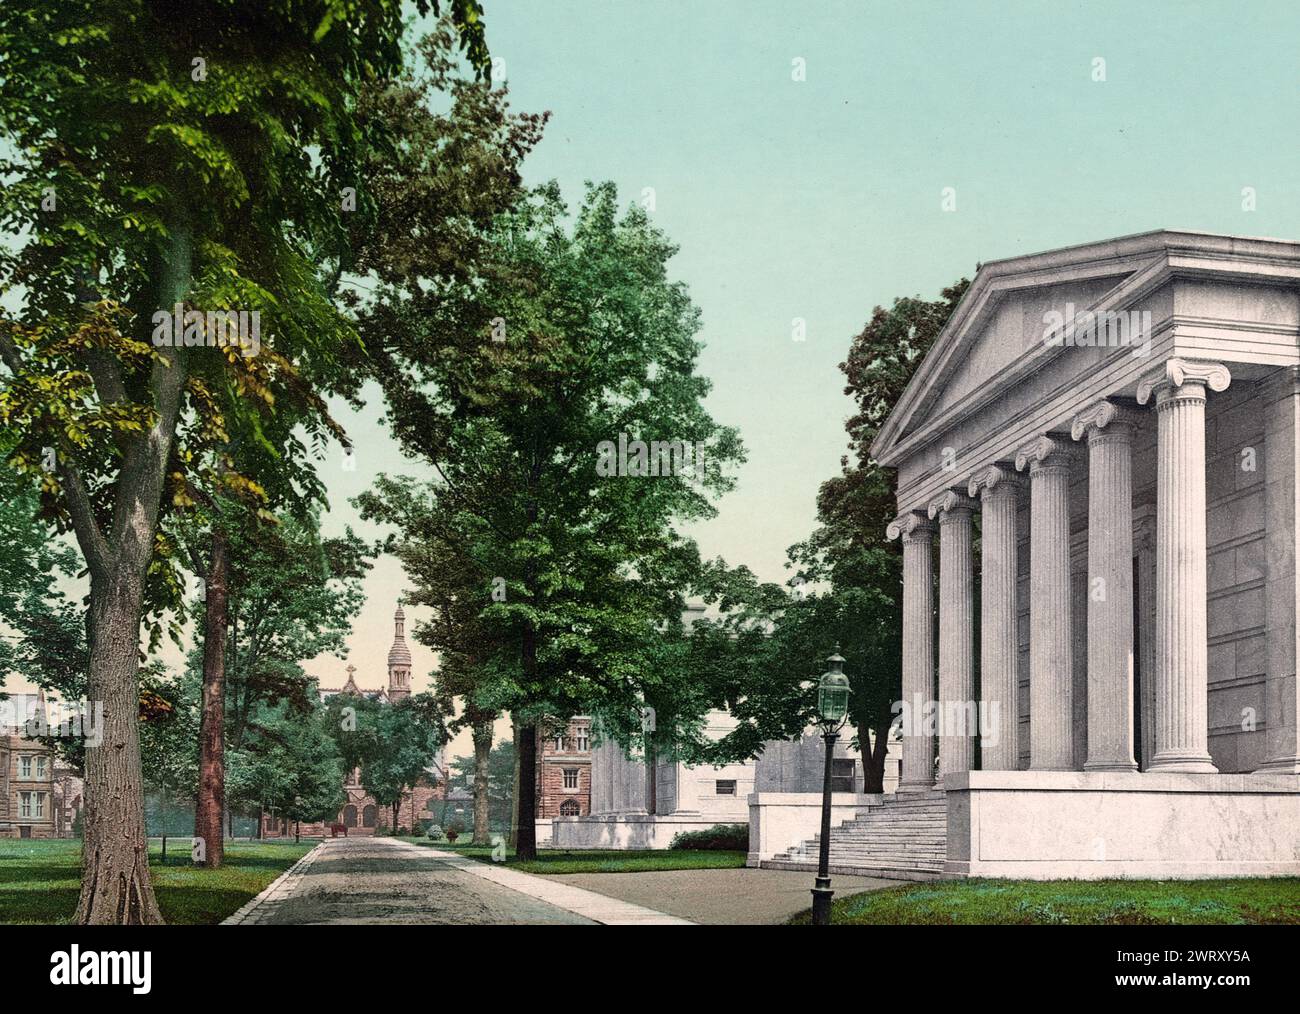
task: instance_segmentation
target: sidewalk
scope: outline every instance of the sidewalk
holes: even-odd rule
[[[567,884],[631,903],[642,905],[700,924],[782,924],[799,912],[811,907],[812,873],[763,869],[735,868],[729,869],[661,871],[634,873],[547,875],[541,879]],[[833,876],[831,885],[837,898],[866,891],[901,887],[901,881],[849,876]]]

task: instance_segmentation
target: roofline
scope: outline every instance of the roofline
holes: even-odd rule
[[[895,467],[886,452],[897,443],[899,430],[924,380],[928,381],[932,362],[947,354],[951,336],[965,328],[972,312],[995,280],[1033,270],[1047,271],[1090,263],[1123,262],[1145,255],[1165,254],[1174,250],[1216,255],[1264,255],[1285,253],[1300,260],[1300,241],[1292,240],[1241,236],[1190,230],[1161,229],[1051,249],[1037,253],[1019,255],[981,263],[974,278],[930,349],[920,363],[869,448],[869,456],[886,467]]]

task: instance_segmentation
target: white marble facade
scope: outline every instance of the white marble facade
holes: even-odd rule
[[[1194,836],[1133,835],[1152,843],[1147,867],[1191,876],[1209,872],[1300,872],[1295,843],[1300,837],[1300,690],[1297,686],[1297,478],[1300,456],[1300,243],[1164,230],[985,264],[872,446],[873,458],[897,472],[898,517],[889,529],[904,542],[904,700],[996,707],[997,721],[977,730],[905,728],[902,791],[948,790],[950,873],[991,872],[980,846],[1016,875],[1125,875],[1142,862],[1090,828],[1090,814],[1103,814],[1117,836],[1136,818],[1157,827],[1173,813],[1214,815]],[[1242,824],[1265,816],[1282,824],[1267,835],[1246,834]],[[1184,857],[1170,837],[1213,839]],[[1249,855],[1233,856],[1233,841],[1250,841]],[[1070,817],[1039,834],[1055,811]],[[1007,856],[1022,847],[1031,869]],[[1018,814],[1035,816],[1028,836]],[[1123,870],[1104,858],[1125,854]]]

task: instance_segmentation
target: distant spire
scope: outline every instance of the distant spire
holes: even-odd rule
[[[395,614],[395,629],[394,640],[388,656],[388,664],[389,678],[388,695],[390,699],[408,696],[410,692],[410,669],[412,662],[412,656],[404,636],[404,611],[399,602]]]

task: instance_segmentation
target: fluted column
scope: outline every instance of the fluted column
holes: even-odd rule
[[[1260,398],[1264,406],[1265,440],[1264,452],[1265,550],[1267,573],[1264,590],[1267,657],[1265,689],[1265,761],[1255,772],[1265,774],[1300,774],[1300,683],[1297,679],[1298,636],[1297,616],[1300,605],[1300,557],[1297,553],[1297,525],[1300,515],[1300,367],[1286,367],[1276,371],[1260,383]]]
[[[1077,441],[1087,437],[1089,460],[1087,698],[1087,757],[1084,770],[1133,771],[1137,768],[1133,750],[1134,709],[1133,566],[1131,448],[1138,418],[1132,411],[1103,399],[1074,418],[1070,435]]]
[[[931,503],[928,512],[931,519],[938,521],[940,538],[938,707],[939,735],[939,773],[935,783],[941,786],[943,775],[972,770],[974,757],[974,737],[978,728],[977,703],[974,698],[974,651],[973,512],[978,503],[960,491],[949,490]]]
[[[902,688],[907,720],[903,722],[902,765],[899,792],[928,790],[934,786],[934,737],[925,721],[934,696],[933,603],[932,540],[934,527],[924,514],[913,510],[902,515],[888,526],[889,538],[901,538],[903,545],[903,629]]]
[[[1231,375],[1222,364],[1170,359],[1138,385],[1138,402],[1145,405],[1154,393],[1158,422],[1157,521],[1157,597],[1155,682],[1156,704],[1155,754],[1149,771],[1216,772],[1208,752],[1208,684],[1205,411],[1207,390],[1221,391],[1227,388]]]
[[[1073,770],[1072,727],[1073,679],[1069,512],[1070,446],[1045,434],[1019,450],[1016,460],[1017,471],[1029,470],[1031,507],[1030,562],[1030,770]]]
[[[995,464],[979,471],[969,480],[968,493],[981,498],[981,605],[980,646],[981,703],[989,728],[981,728],[981,766],[983,770],[1016,770],[1019,763],[1017,572],[1017,512],[1023,484],[1010,465]]]

